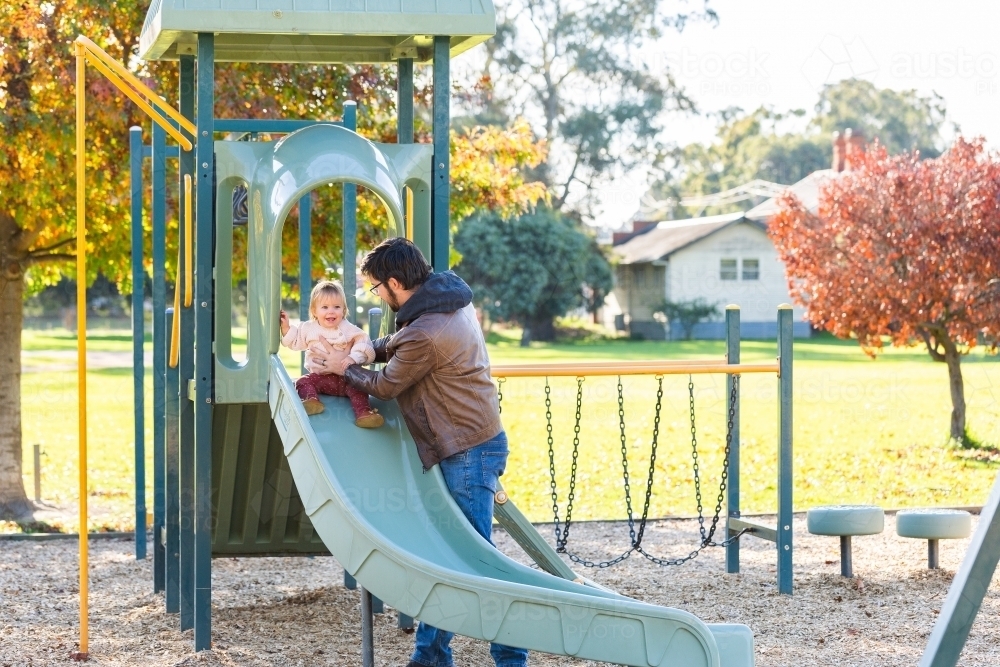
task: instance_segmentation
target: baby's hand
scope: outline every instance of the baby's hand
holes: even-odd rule
[[[279,313],[279,324],[282,335],[286,335],[290,327],[289,319],[287,313],[282,309]]]
[[[348,356],[342,360],[341,364],[341,371],[346,373],[347,368],[357,363],[352,357]]]

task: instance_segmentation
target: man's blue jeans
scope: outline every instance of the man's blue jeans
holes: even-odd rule
[[[505,432],[501,431],[498,435],[482,444],[440,461],[440,467],[451,495],[477,532],[492,543],[491,538],[494,498],[499,477],[503,474],[508,454],[508,445]],[[416,644],[412,661],[427,667],[450,667],[454,665],[449,644],[454,635],[421,622],[416,631]],[[527,663],[527,650],[491,643],[490,652],[497,667],[524,667]]]

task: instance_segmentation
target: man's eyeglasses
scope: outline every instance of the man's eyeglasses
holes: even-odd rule
[[[377,297],[378,296],[378,292],[377,291],[380,286],[385,283],[379,283],[370,288],[370,292],[375,296]]]

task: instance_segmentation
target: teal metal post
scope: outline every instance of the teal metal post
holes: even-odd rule
[[[404,58],[397,61],[397,144],[410,144],[414,142],[414,78],[413,59]]]
[[[732,436],[729,459],[727,501],[727,516],[732,519],[740,519],[740,396],[737,392],[735,404],[730,404],[734,380],[733,375],[726,375],[727,419],[730,409],[733,415]],[[740,306],[728,305],[726,311],[727,364],[740,364]],[[738,573],[740,569],[740,540],[734,540],[726,546],[726,564],[728,573]],[[727,540],[731,535],[731,531],[726,530]]]
[[[171,368],[167,364],[165,379],[165,446],[164,450],[165,484],[165,603],[166,613],[178,613],[180,608],[179,593],[179,517],[179,458],[178,454],[179,436],[178,406],[179,392],[179,367]],[[169,307],[166,311],[165,323],[169,338],[173,329],[173,319],[179,315]],[[165,357],[169,358],[170,342],[165,347]],[[174,289],[180,289],[179,285],[175,283]]]
[[[179,553],[180,627],[182,631],[193,627],[194,566],[194,406],[188,397],[188,383],[194,376],[194,360],[192,352],[194,341],[194,306],[185,306],[182,300],[180,310],[181,324],[180,328],[179,387],[179,415],[180,427],[179,450],[180,471],[179,478],[179,508],[180,512],[179,533]],[[179,105],[181,114],[190,120],[194,120],[194,75],[195,65],[193,56],[181,54],[179,65]],[[185,203],[184,176],[189,174],[194,180],[194,151],[179,151],[179,200],[180,240],[182,244],[187,242],[184,220]],[[178,276],[183,277],[188,269],[183,252]]]
[[[793,383],[792,306],[784,304],[778,308],[779,395],[779,419],[777,546],[778,550],[777,579],[779,593],[791,595],[793,591],[793,438],[792,425]]]
[[[211,474],[212,464],[212,414],[214,361],[212,346],[213,339],[214,285],[213,281],[214,231],[213,199],[214,177],[214,34],[199,32],[197,65],[196,224],[195,266],[195,434],[195,562],[194,647],[197,652],[211,648],[211,578],[212,524]]]
[[[135,554],[138,561],[146,558],[146,522],[144,412],[144,301],[145,275],[143,263],[142,186],[143,147],[141,127],[131,127],[129,133],[130,157],[131,237],[131,258],[132,296],[131,301],[133,345],[135,495]]]
[[[434,36],[433,74],[433,149],[431,231],[431,255],[429,259],[435,272],[449,270],[450,149],[450,36]]]
[[[344,183],[343,188],[342,220],[343,268],[342,280],[347,302],[347,318],[352,322],[357,322],[356,305],[356,265],[357,247],[356,232],[357,186],[352,183]],[[356,132],[357,126],[357,106],[355,101],[348,101],[344,103],[343,117],[343,124],[346,129]]]
[[[304,322],[310,319],[309,306],[309,297],[311,290],[311,266],[312,262],[311,245],[311,193],[308,193],[299,200],[299,286],[300,292],[299,319]],[[306,374],[305,363],[305,352],[301,352],[301,373]]]
[[[957,664],[974,622],[1000,561],[1000,474],[998,474],[991,493],[980,514],[978,525],[961,566],[953,580],[918,667],[953,667]]]
[[[412,59],[399,59],[397,66],[397,144],[414,144],[414,72]],[[425,228],[418,228],[412,220],[407,220],[407,229],[412,229],[412,240],[427,258],[432,256],[430,230]],[[394,324],[390,318],[389,325]]]
[[[162,539],[165,515],[165,412],[166,408],[165,379],[167,347],[166,338],[168,330],[165,325],[166,294],[165,273],[166,202],[165,191],[165,132],[153,122],[151,139],[152,189],[151,203],[153,274],[152,290],[153,302],[153,370],[154,405],[153,409],[154,463],[154,547],[153,551],[154,567],[154,592],[164,591],[165,583],[165,547]]]

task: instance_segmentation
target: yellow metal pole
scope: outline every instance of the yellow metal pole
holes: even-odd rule
[[[184,220],[185,232],[185,286],[184,307],[190,307],[193,302],[193,218],[192,193],[192,180],[190,174],[184,174],[185,202]],[[175,311],[175,320],[179,321],[178,311]]]
[[[406,198],[405,202],[406,208],[405,214],[406,230],[406,238],[412,241],[413,237],[413,191],[408,187],[404,188]]]
[[[78,349],[79,489],[79,570],[80,622],[79,658],[86,659],[88,655],[89,569],[88,547],[87,440],[86,357],[86,241],[85,208],[85,65],[83,45],[76,46],[76,145],[77,263],[77,327]]]
[[[566,376],[570,377],[636,375],[717,374],[778,373],[778,363],[750,364],[736,364],[675,361],[645,361],[639,362],[544,363],[495,366],[491,367],[491,375],[495,378],[526,377],[551,377]]]
[[[177,368],[179,361],[180,321],[180,312],[182,280],[180,270],[181,249],[179,246],[178,251],[178,263],[175,282],[172,326],[168,365],[171,368]]]

